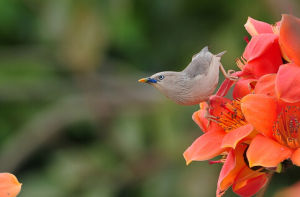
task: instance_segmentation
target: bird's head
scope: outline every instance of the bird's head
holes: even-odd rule
[[[181,72],[166,71],[164,72],[160,72],[153,75],[149,77],[140,79],[140,80],[137,81],[144,83],[147,83],[153,86],[169,97],[169,95],[168,94],[173,92],[176,91],[177,87],[175,87],[183,81],[183,76]]]

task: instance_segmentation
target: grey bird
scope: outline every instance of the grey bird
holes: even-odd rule
[[[209,98],[214,92],[218,83],[219,77],[219,70],[220,68],[225,77],[230,79],[235,80],[236,78],[225,71],[220,61],[222,56],[226,51],[224,51],[216,55],[213,54],[209,51],[207,45],[198,53],[193,56],[191,61],[185,69],[179,72],[171,71],[166,71],[157,73],[149,77],[140,79],[139,82],[147,83],[152,85],[168,98],[181,105],[194,105],[204,101],[208,101]]]

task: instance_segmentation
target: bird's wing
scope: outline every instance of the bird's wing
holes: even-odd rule
[[[208,47],[206,46],[198,53],[193,56],[192,60],[189,64],[183,71],[184,72],[190,77],[194,77],[200,74],[204,74],[205,75],[208,73],[211,61],[212,61],[213,55],[213,54],[209,52]]]

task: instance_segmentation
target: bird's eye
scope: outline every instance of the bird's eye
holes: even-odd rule
[[[164,75],[159,75],[158,78],[160,80],[164,79]]]

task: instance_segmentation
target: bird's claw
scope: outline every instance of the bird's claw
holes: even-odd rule
[[[233,76],[233,74],[236,72],[233,70],[228,70],[226,73],[226,71],[222,65],[221,63],[220,68],[222,72],[225,77],[226,78],[232,81],[237,81],[238,79],[238,77],[237,76]]]
[[[219,119],[217,117],[212,115],[209,113],[209,109],[208,108],[204,114],[204,118],[208,120],[207,127],[207,129],[210,125],[211,121],[218,123],[217,119]]]
[[[233,74],[236,72],[233,70],[228,70],[225,77],[232,81],[237,81],[238,79],[238,77],[237,76],[233,76]]]

